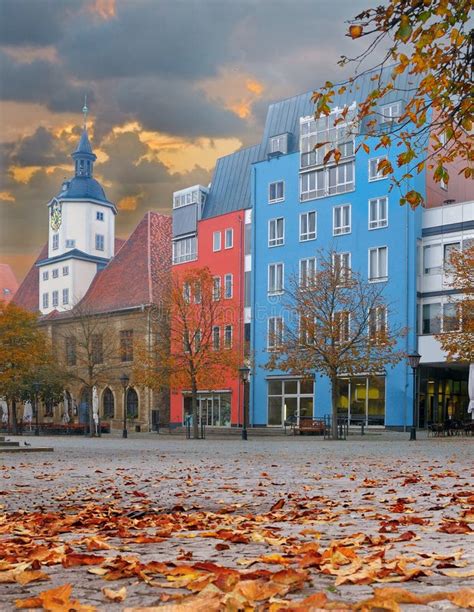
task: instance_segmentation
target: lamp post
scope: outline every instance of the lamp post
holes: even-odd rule
[[[120,381],[122,385],[123,389],[123,427],[122,438],[128,438],[127,423],[127,416],[126,395],[127,389],[129,382],[129,376],[124,372],[120,377]]]
[[[250,374],[250,370],[245,364],[239,368],[239,372],[241,380],[243,384],[243,404],[242,435],[241,433],[242,440],[248,440],[247,431],[247,401],[246,403],[247,394],[246,392]]]
[[[40,433],[39,428],[39,417],[38,398],[38,394],[40,387],[40,383],[36,381],[32,383],[33,391],[34,391],[35,409],[35,424],[36,422],[35,431],[35,436],[39,436]]]
[[[407,356],[408,364],[412,368],[413,378],[413,409],[412,426],[410,432],[410,440],[416,440],[417,414],[417,370],[419,366],[421,356],[416,350]]]

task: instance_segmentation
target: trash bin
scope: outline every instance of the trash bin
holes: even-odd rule
[[[141,427],[140,425],[136,425],[135,428],[135,432],[140,433],[141,431]]]

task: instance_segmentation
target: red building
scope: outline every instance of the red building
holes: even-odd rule
[[[216,347],[224,348],[231,345],[242,349],[242,363],[245,358],[245,347],[250,339],[250,278],[251,266],[250,243],[251,214],[249,189],[251,165],[256,158],[259,147],[251,147],[218,160],[210,188],[195,186],[175,192],[173,203],[173,277],[178,278],[186,271],[198,268],[208,268],[213,276],[222,301],[219,318],[212,331]],[[243,387],[237,374],[223,376],[222,381],[211,389],[199,389],[198,409],[200,418],[207,426],[225,427],[242,425],[243,417]],[[171,391],[170,410],[170,422],[177,426],[182,424],[185,416],[191,412],[190,389],[176,388]]]

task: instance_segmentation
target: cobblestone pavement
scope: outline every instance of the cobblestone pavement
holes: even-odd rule
[[[54,446],[55,453],[0,454],[0,528],[22,513],[58,513],[64,516],[92,505],[114,503],[126,516],[139,517],[144,508],[158,516],[175,513],[202,517],[204,513],[212,513],[213,531],[219,520],[226,521],[230,530],[244,529],[247,518],[262,515],[256,522],[267,536],[259,536],[253,523],[246,542],[222,536],[204,536],[202,528],[176,530],[160,541],[140,543],[113,536],[107,542],[114,548],[99,552],[106,556],[119,554],[137,556],[142,562],[157,561],[193,564],[202,560],[241,570],[265,568],[276,571],[286,567],[284,557],[290,544],[317,542],[323,550],[332,542],[360,533],[370,537],[377,552],[377,538],[387,538],[383,558],[416,557],[427,574],[399,585],[417,594],[473,588],[474,540],[472,505],[474,498],[473,438],[422,439],[409,443],[407,434],[385,433],[335,442],[309,437],[250,438],[246,443],[238,439],[191,441],[165,436],[139,436],[127,438],[21,438],[32,444]],[[135,578],[106,582],[83,566],[65,568],[59,564],[43,568],[52,580],[25,584],[3,584],[0,571],[0,610],[15,610],[14,601],[66,583],[72,583],[74,597],[101,610],[121,610],[127,607],[161,605],[167,598],[165,580],[153,586]],[[354,603],[372,595],[375,584],[335,584],[335,575],[311,570],[311,580],[295,596],[300,598],[322,590],[330,597]],[[127,585],[127,600],[119,604],[110,602],[101,591],[104,586],[116,589]],[[403,609],[453,609],[453,604],[444,600],[421,606],[403,605]],[[54,535],[58,541],[78,545],[78,531]],[[451,556],[457,560],[435,560],[434,554]],[[255,561],[267,555],[281,555],[279,559]],[[3,533],[3,541],[22,533]],[[440,532],[441,527],[463,524],[463,528],[449,528]],[[95,535],[85,529],[81,536]]]

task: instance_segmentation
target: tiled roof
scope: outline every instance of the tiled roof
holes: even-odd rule
[[[136,307],[152,303],[159,303],[171,266],[171,217],[149,211],[140,222],[134,231],[117,254],[102,271],[97,274],[86,294],[78,306],[90,313],[111,312],[123,309]]]
[[[48,244],[46,243],[42,248],[36,260],[28,272],[17,291],[14,297],[13,302],[19,306],[31,312],[37,312],[39,309],[39,273],[35,263],[48,256]]]
[[[18,282],[9,264],[0,264],[0,300],[7,303],[11,301],[14,295],[18,288]]]
[[[209,193],[202,214],[202,218],[209,218],[250,207],[250,173],[252,163],[260,159],[260,144],[237,151],[230,155],[218,159],[215,168]]]

